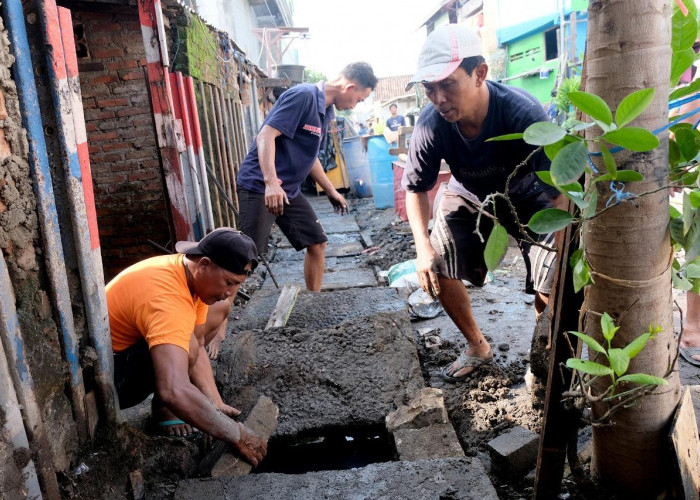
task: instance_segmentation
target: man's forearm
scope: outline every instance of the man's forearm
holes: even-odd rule
[[[328,193],[332,190],[334,191],[335,189],[324,171],[320,161],[316,159],[312,168],[309,174],[314,181],[318,183],[322,190],[326,193]]]
[[[215,382],[210,361],[203,344],[199,345],[199,354],[195,363],[190,372],[190,379],[193,385],[197,388],[218,407],[222,406],[223,402]]]
[[[430,207],[428,194],[424,192],[407,192],[405,197],[407,215],[414,238],[417,250],[419,250],[430,245],[428,227],[430,215]]]
[[[258,150],[258,158],[261,170],[263,175],[263,179],[266,184],[273,184],[278,182],[275,165],[276,148],[275,141],[276,138],[271,134],[261,131],[261,132],[256,139]]]

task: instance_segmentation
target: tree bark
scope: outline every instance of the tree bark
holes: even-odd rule
[[[614,347],[622,347],[647,330],[650,324],[661,325],[663,331],[631,362],[627,373],[648,373],[662,377],[675,356],[676,344],[673,331],[670,264],[672,256],[668,228],[669,218],[667,189],[622,203],[585,224],[583,230],[584,244],[595,282],[586,292],[584,324],[586,332],[601,341],[600,316],[607,311],[621,327],[613,341]],[[614,111],[622,99],[631,92],[650,87],[655,89],[653,103],[631,125],[656,130],[667,123],[671,48],[671,0],[591,0],[589,6],[586,91],[601,96]],[[640,498],[654,497],[668,486],[664,483],[673,475],[666,469],[671,465],[666,437],[667,428],[680,396],[678,373],[675,369],[666,386],[660,386],[637,407],[622,410],[613,417],[613,425],[593,428],[594,453],[591,471],[603,482],[631,497]],[[624,150],[614,155],[619,168],[636,170],[644,175],[644,181],[627,184],[627,190],[634,193],[649,191],[667,185],[668,163],[668,134],[659,135],[661,145],[651,152],[635,153]],[[603,209],[611,194],[607,183],[598,183],[598,211]],[[603,415],[607,408],[599,403],[593,407],[593,418]],[[596,127],[586,133],[589,138],[599,135],[600,130]],[[598,171],[606,172],[601,160],[596,161]],[[608,378],[598,388],[607,385]]]

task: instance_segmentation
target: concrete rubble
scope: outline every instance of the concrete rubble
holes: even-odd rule
[[[510,429],[488,443],[488,447],[493,466],[503,473],[510,474],[524,474],[533,468],[536,464],[539,442],[539,435],[522,427],[518,426]]]

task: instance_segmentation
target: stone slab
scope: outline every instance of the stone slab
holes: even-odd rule
[[[338,243],[329,243],[326,248],[326,258],[333,257],[342,257],[350,255],[355,255],[361,253],[364,249],[364,247],[360,241],[350,241],[352,242]],[[306,251],[297,251],[290,247],[291,248],[278,249],[275,258],[275,262],[303,261],[306,255]]]
[[[400,429],[416,429],[428,426],[434,424],[444,424],[448,422],[448,416],[444,401],[442,389],[429,387],[420,391],[418,395],[406,405],[399,407],[396,411],[389,414],[386,419],[386,427],[391,432]]]
[[[443,424],[435,424],[417,429],[399,429],[393,432],[397,452],[400,460],[439,459],[437,458],[463,457],[464,453],[452,424],[448,422]]]
[[[287,326],[314,329],[328,328],[351,320],[356,321],[380,312],[407,314],[405,301],[396,288],[386,287],[354,288],[317,293],[304,290],[300,292],[287,322]],[[229,328],[238,331],[264,328],[276,304],[280,294],[279,290],[264,289],[256,293],[246,306],[234,313],[238,319],[229,318]]]
[[[338,233],[359,233],[360,229],[354,216],[355,215],[346,215],[342,216],[332,215],[333,216],[324,217],[321,221],[322,226],[327,234]]]
[[[359,234],[351,232],[346,232],[342,233],[331,233],[326,235],[328,239],[328,245],[339,244],[343,244],[353,242],[361,242],[361,237]],[[292,249],[291,245],[278,228],[274,225],[273,230],[273,237],[277,242],[277,247],[278,251],[282,249]],[[275,258],[276,261],[281,259]]]
[[[366,268],[357,268],[357,264],[353,262],[338,262],[331,264],[327,264],[326,271],[323,277],[322,290],[333,290],[357,287],[370,287],[377,286],[377,280],[373,271]],[[305,282],[303,272],[303,262],[292,262],[286,264],[298,264],[281,266],[279,263],[271,265],[276,280],[280,287],[287,285],[299,285],[305,288]],[[262,286],[262,289],[268,289],[276,287],[273,282],[268,276]]]
[[[488,443],[489,452],[494,466],[503,472],[514,474],[524,474],[533,468],[536,464],[539,441],[539,436],[531,431],[520,426],[516,426],[506,431]]]
[[[424,385],[417,353],[412,337],[410,322],[406,315],[379,313],[359,321],[348,321],[338,326],[325,329],[277,328],[244,332],[227,339],[222,345],[217,366],[216,381],[224,400],[247,413],[260,395],[267,395],[279,406],[280,414],[276,437],[295,438],[303,434],[377,426],[383,428],[386,415],[412,399]]]
[[[497,500],[498,496],[478,458],[448,458],[449,459],[390,462],[372,465],[362,468],[338,471],[324,471],[297,475],[273,473],[254,474],[238,478],[196,479],[181,481],[174,496],[175,500],[200,500],[204,498],[245,498],[251,500],[266,500],[271,498],[300,499],[437,499],[441,498],[458,499]]]

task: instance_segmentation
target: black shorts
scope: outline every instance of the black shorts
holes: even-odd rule
[[[440,274],[453,279],[467,280],[477,286],[483,286],[487,273],[487,267],[484,260],[485,244],[475,232],[478,212],[473,202],[446,188],[443,195],[435,205],[431,243],[436,252],[443,257],[445,265]],[[526,265],[526,293],[537,291],[546,294],[550,294],[553,281],[555,253],[530,244],[524,240],[514,219],[506,215],[509,211],[507,205],[498,203],[496,212],[507,231],[517,241]],[[517,212],[522,224],[526,224],[535,212],[551,206],[550,200],[543,194],[521,203],[522,209]],[[479,226],[480,234],[487,240],[493,226],[493,220],[489,217],[482,215]],[[553,234],[537,235],[528,231],[532,238],[552,247],[554,243]]]
[[[135,344],[120,352],[114,354],[114,381],[119,399],[120,408],[125,409],[139,404],[155,391],[155,377],[152,360],[149,348],[145,339],[141,339]]]
[[[283,215],[275,216],[268,211],[265,205],[264,195],[241,188],[238,188],[238,195],[240,210],[240,230],[254,241],[257,246],[259,254],[263,255],[267,253],[268,241],[273,222],[277,224],[292,246],[298,251],[315,244],[327,242],[327,237],[319,220],[307,199],[301,193],[293,199],[289,200],[290,204],[284,206]]]

